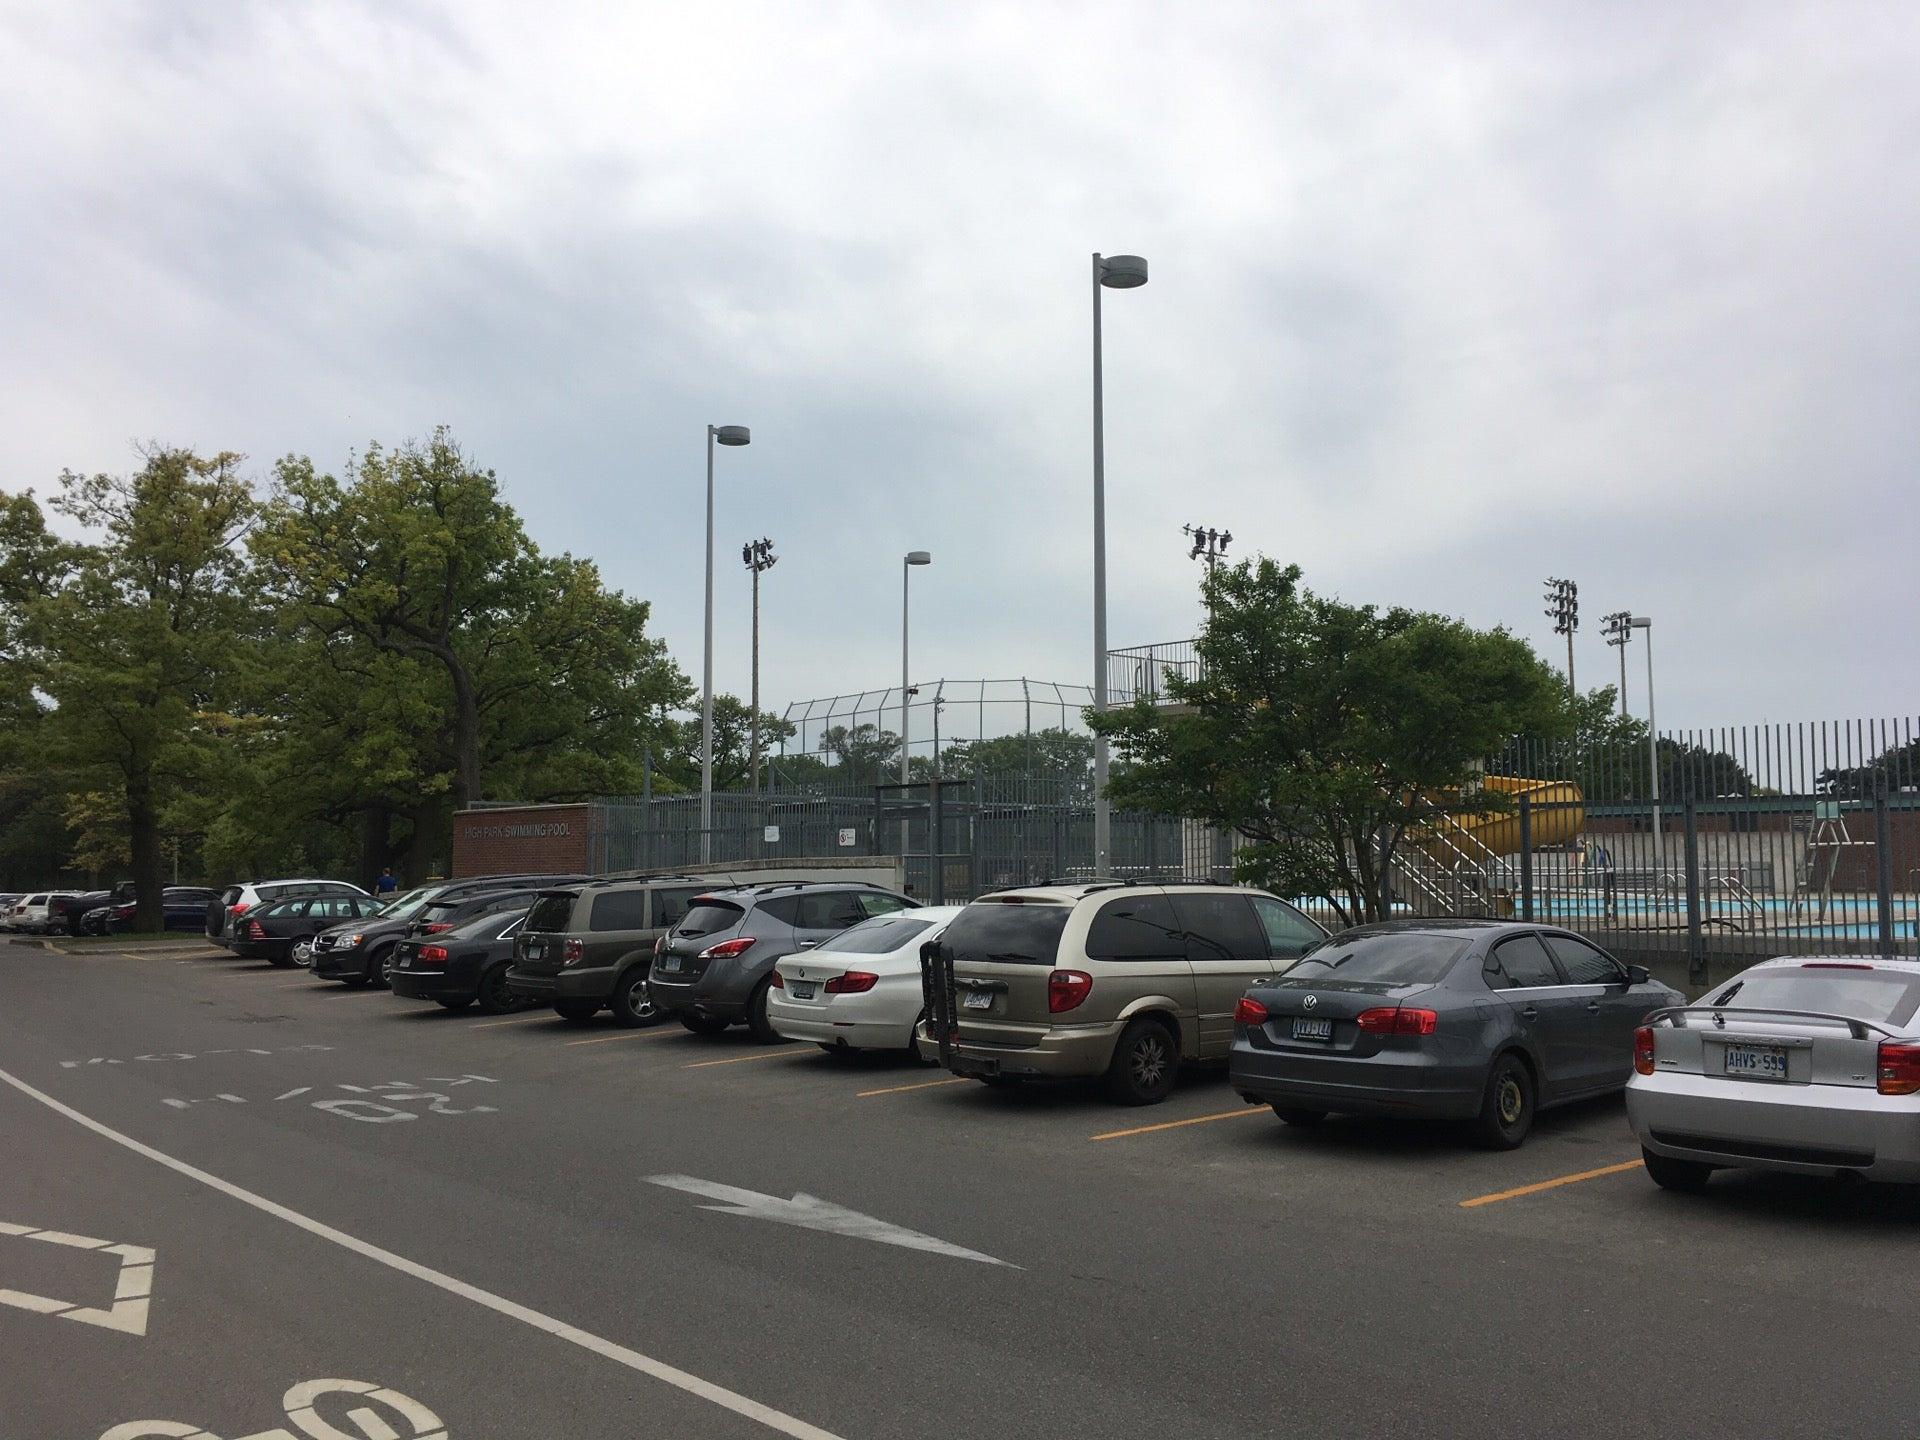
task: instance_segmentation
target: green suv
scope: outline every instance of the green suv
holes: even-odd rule
[[[690,900],[713,889],[715,880],[690,876],[584,882],[547,889],[536,897],[514,948],[514,959],[504,981],[509,992],[529,1004],[548,1004],[565,1019],[584,1023],[606,1006],[622,1026],[646,1026],[662,1018],[648,994],[647,981],[656,942],[686,914]]]

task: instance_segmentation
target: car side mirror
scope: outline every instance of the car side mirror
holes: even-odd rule
[[[1628,985],[1637,985],[1649,983],[1651,979],[1650,971],[1644,966],[1640,965],[1627,965]]]

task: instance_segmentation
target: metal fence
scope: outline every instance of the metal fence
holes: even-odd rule
[[[1093,702],[1091,687],[1023,677],[1010,679],[927,680],[910,687],[904,717],[899,686],[792,702],[782,717],[796,728],[792,738],[779,742],[770,766],[777,777],[784,756],[820,754],[834,732],[855,732],[865,725],[896,738],[904,732],[907,754],[927,758],[950,746],[1010,735],[1029,735],[1050,729],[1085,734],[1084,712]]]

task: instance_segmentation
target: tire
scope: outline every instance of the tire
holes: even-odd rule
[[[770,977],[757,986],[748,1005],[746,1024],[753,1039],[763,1045],[778,1042],[781,1038],[773,1028],[768,1013],[768,998],[770,990]]]
[[[703,1016],[688,1012],[683,1012],[678,1015],[678,1019],[685,1029],[695,1034],[706,1036],[716,1036],[724,1032],[728,1027],[729,1022],[712,1017]]]
[[[1659,1155],[1643,1147],[1642,1156],[1647,1172],[1656,1185],[1667,1190],[1684,1193],[1695,1193],[1704,1188],[1714,1169],[1711,1165]]]
[[[275,968],[294,968],[295,964],[289,953],[281,953],[268,956],[268,963]]]
[[[296,967],[306,969],[311,967],[314,936],[304,936],[295,939],[289,948],[288,955],[289,962]]]
[[[1318,1127],[1327,1118],[1328,1112],[1320,1109],[1276,1104],[1271,1106],[1274,1113],[1281,1121],[1290,1126],[1304,1128]]]
[[[1512,1150],[1524,1143],[1534,1123],[1535,1107],[1534,1083],[1528,1067],[1516,1054],[1509,1052],[1497,1057],[1490,1071],[1481,1109],[1473,1125],[1480,1144],[1490,1149]]]
[[[473,1003],[473,997],[437,997],[436,1003],[448,1011],[458,1011],[463,1010]]]
[[[502,960],[483,972],[478,982],[476,998],[482,1011],[490,1015],[507,1014],[522,1008],[522,1002],[506,988],[506,978],[511,962]]]
[[[601,1007],[599,1001],[576,999],[561,999],[553,1001],[553,1008],[562,1019],[568,1022],[577,1024],[591,1021]]]
[[[367,982],[379,988],[389,988],[391,967],[394,960],[396,947],[390,945],[369,955],[368,964],[369,972]]]
[[[1172,1091],[1178,1075],[1180,1060],[1178,1041],[1168,1027],[1158,1020],[1141,1018],[1128,1025],[1117,1043],[1105,1079],[1108,1096],[1119,1103],[1132,1106],[1152,1105],[1164,1101]]]
[[[659,1023],[663,1016],[651,999],[647,986],[648,968],[644,965],[635,965],[621,975],[616,981],[609,1003],[609,1007],[617,1023],[624,1027],[635,1028],[651,1026]]]

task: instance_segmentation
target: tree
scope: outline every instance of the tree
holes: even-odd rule
[[[1061,783],[1065,793],[1058,797],[1064,802],[1086,802],[1092,798],[1093,737],[1061,727],[1049,727],[1038,730],[954,743],[943,749],[938,760],[942,778],[981,779],[1021,776]],[[923,757],[913,757],[915,779],[931,776],[931,764]]]
[[[1910,791],[1920,785],[1920,737],[1888,747],[1864,765],[1853,767],[1834,767],[1822,770],[1816,778],[1815,788],[1818,793],[1844,798],[1867,799],[1884,792],[1890,794]]]
[[[823,731],[819,743],[820,753],[835,757],[834,776],[842,782],[872,785],[897,779],[901,741],[898,735],[871,722],[862,722],[853,726],[832,726]]]
[[[1168,675],[1169,707],[1147,700],[1088,719],[1131,763],[1108,784],[1114,803],[1203,821],[1236,831],[1248,841],[1236,857],[1240,877],[1286,894],[1325,895],[1349,922],[1388,915],[1388,879],[1396,851],[1438,814],[1483,812],[1498,802],[1472,786],[1483,762],[1515,734],[1556,735],[1571,728],[1563,682],[1525,643],[1502,629],[1483,631],[1441,615],[1347,604],[1303,589],[1298,569],[1263,560],[1215,568],[1204,582],[1208,616],[1197,643],[1199,676]]]
[[[714,694],[714,747],[713,786],[716,791],[745,790],[751,785],[752,714],[750,704],[731,694]],[[698,712],[690,718],[673,721],[668,750],[656,763],[656,789],[665,781],[665,789],[698,792],[700,784],[702,721]],[[762,767],[783,740],[796,734],[796,727],[782,717],[763,711],[761,715]]]

